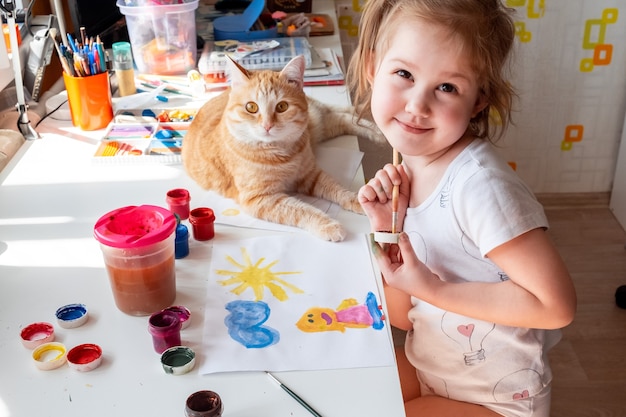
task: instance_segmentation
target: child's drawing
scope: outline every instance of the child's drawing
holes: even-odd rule
[[[230,279],[218,281],[218,283],[225,286],[240,284],[230,291],[237,295],[241,295],[246,289],[252,288],[255,295],[255,301],[262,300],[264,291],[267,286],[274,297],[281,301],[287,300],[288,296],[283,287],[287,288],[297,294],[304,293],[301,289],[279,278],[282,275],[301,274],[297,271],[281,272],[274,272],[270,269],[277,264],[278,260],[272,262],[265,266],[262,265],[266,258],[259,258],[254,264],[245,248],[241,248],[243,259],[243,263],[239,263],[230,256],[225,257],[228,262],[239,269],[238,271],[220,270],[216,270],[216,274],[232,277]]]
[[[325,242],[302,231],[291,233],[280,233],[239,239],[236,234],[216,234],[211,250],[210,263],[206,268],[208,274],[204,321],[203,360],[200,366],[200,373],[312,370],[386,366],[394,365],[393,347],[389,330],[379,306],[380,297],[367,239],[365,234],[352,234],[340,243]]]
[[[236,300],[226,304],[225,308],[231,313],[225,317],[224,322],[231,338],[248,348],[263,348],[274,344],[278,342],[280,338],[278,331],[270,327],[262,325],[269,319],[270,309],[268,305],[261,301],[248,301]]]
[[[384,326],[384,317],[375,295],[371,291],[367,295],[365,304],[358,304],[357,300],[353,298],[343,300],[336,311],[330,308],[313,307],[306,311],[296,324],[299,329],[305,332],[317,332],[336,331],[345,332],[346,328],[366,328],[371,327],[380,331]]]

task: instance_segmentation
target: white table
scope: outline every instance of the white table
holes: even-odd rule
[[[160,365],[157,354],[150,350],[151,340],[146,328],[146,317],[132,317],[124,314],[115,307],[99,247],[93,236],[93,225],[100,216],[110,210],[128,205],[151,204],[163,206],[167,189],[186,187],[192,196],[201,190],[184,172],[182,166],[147,165],[105,166],[92,163],[96,140],[103,132],[82,132],[66,123],[47,119],[38,127],[43,139],[26,143],[0,175],[0,332],[0,417],[43,416],[183,416],[185,399],[195,391],[209,389],[218,392],[225,406],[224,417],[263,416],[311,416],[308,412],[262,373],[252,372],[200,375],[196,368],[187,374],[178,376],[166,375]],[[386,367],[279,373],[278,377],[325,416],[404,416],[396,368]],[[104,351],[103,364],[94,371],[83,373],[65,367],[50,371],[37,370],[30,352],[21,345],[19,334],[23,327],[38,320],[55,324],[56,340],[70,348],[82,343],[98,343]],[[203,306],[211,242],[200,242],[190,239],[190,256],[177,261],[177,304],[187,306],[192,312],[191,326],[183,332],[183,343],[195,349],[202,361]],[[77,302],[86,304],[90,312],[88,323],[75,329],[62,329],[56,323],[54,313],[59,306]],[[314,87],[306,90],[310,94],[333,103],[347,102],[345,87]],[[366,217],[342,212],[339,217],[351,233],[367,233],[369,228]],[[266,232],[216,225],[216,234],[253,234]],[[356,137],[341,137],[324,145],[356,148]],[[316,1],[316,12],[333,3]]]

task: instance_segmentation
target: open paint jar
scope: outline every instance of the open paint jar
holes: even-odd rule
[[[187,398],[185,408],[185,417],[221,417],[223,412],[224,407],[221,398],[216,392],[208,390],[201,390],[203,391],[198,391],[192,394]]]
[[[170,211],[158,206],[144,205],[140,206],[128,206],[107,213],[96,222],[94,229],[95,238],[100,242],[116,306],[124,313],[137,316],[146,316],[170,306],[176,298],[175,261],[175,238],[176,218]]]

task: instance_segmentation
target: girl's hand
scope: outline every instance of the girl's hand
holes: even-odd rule
[[[420,261],[414,251],[408,235],[404,232],[399,235],[398,244],[389,245],[387,249],[374,242],[373,245],[373,252],[385,281],[390,286],[410,295],[421,298],[432,292],[441,282],[438,276],[431,271],[425,264]]]
[[[399,186],[398,210],[398,230],[402,230],[402,225],[409,199],[410,189],[410,184],[409,179],[402,165],[395,166],[392,164],[386,164],[383,169],[379,170],[371,180],[359,190],[358,196],[358,200],[370,221],[372,231],[391,231],[392,215],[392,196],[394,185]]]

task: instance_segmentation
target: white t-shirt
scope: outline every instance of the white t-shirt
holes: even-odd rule
[[[427,200],[417,207],[408,209],[404,225],[419,259],[444,281],[455,282],[477,281],[496,283],[509,278],[485,256],[492,249],[532,229],[547,228],[548,223],[543,210],[531,191],[508,165],[498,156],[490,143],[476,139],[457,156],[447,169],[437,188]],[[413,297],[413,307],[409,313],[414,329],[407,334],[406,347],[407,357],[418,370],[420,381],[431,393],[448,398],[475,403],[504,403],[533,396],[549,388],[551,373],[547,359],[547,351],[560,339],[560,332],[503,326],[478,320],[442,310]]]

